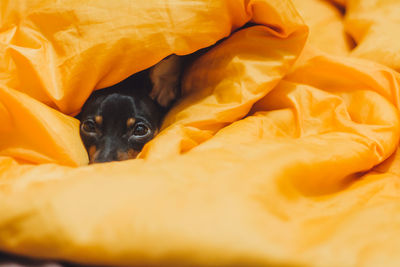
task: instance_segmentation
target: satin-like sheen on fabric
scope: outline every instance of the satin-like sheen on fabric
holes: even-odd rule
[[[0,0],[0,250],[15,254],[87,264],[124,266],[400,266],[400,154],[396,152],[400,135],[399,105],[400,71],[400,2],[396,0],[339,0],[330,2],[319,0],[113,0]],[[219,43],[194,62],[183,77],[183,97],[166,117],[160,134],[144,148],[138,159],[87,166],[87,154],[79,138],[78,121],[74,118],[91,92],[114,84],[172,54],[185,55],[212,45]]]

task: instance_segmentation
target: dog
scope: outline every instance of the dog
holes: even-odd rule
[[[131,159],[136,158],[143,146],[157,135],[163,118],[171,104],[177,97],[180,91],[180,81],[182,73],[182,58],[176,55],[171,55],[152,67],[135,74],[123,81],[113,86],[93,92],[83,106],[81,112],[77,117],[80,121],[80,135],[89,157],[89,163],[98,163]]]

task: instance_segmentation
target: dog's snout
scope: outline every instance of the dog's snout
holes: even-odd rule
[[[101,163],[115,161],[120,161],[124,160],[133,159],[140,153],[131,149],[127,151],[121,151],[117,150],[108,152],[98,151],[100,153],[95,154],[90,160],[91,163]]]
[[[114,142],[106,141],[100,146],[93,146],[88,150],[90,151],[89,156],[90,163],[101,163],[114,161],[118,161],[136,158],[139,152],[133,149],[126,150],[126,146],[118,145]]]
[[[107,162],[116,161],[118,160],[118,156],[117,152],[113,153],[113,152],[106,153],[102,153],[100,150],[100,153],[92,159],[91,158],[91,163],[102,163]]]
[[[136,158],[139,153],[139,152],[132,149],[127,150],[129,151],[118,151],[117,156],[118,156],[118,160],[125,160],[132,159]]]
[[[90,163],[101,163],[106,162],[117,161],[118,159],[118,146],[110,139],[106,139],[102,144],[98,145],[96,150],[95,153],[89,153],[90,159]]]

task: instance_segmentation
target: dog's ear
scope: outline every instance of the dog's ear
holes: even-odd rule
[[[173,54],[167,57],[158,63],[150,69],[150,79],[153,85],[152,90],[150,93],[150,97],[157,102],[160,106],[164,107],[168,107],[172,102],[178,95],[180,88],[180,83],[182,71],[182,65],[183,65],[181,57]]]

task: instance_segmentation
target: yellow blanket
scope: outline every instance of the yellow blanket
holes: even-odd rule
[[[344,0],[332,2],[319,0],[113,0],[61,0],[1,0],[0,12],[0,250],[23,255],[113,266],[169,265],[206,266],[226,265],[247,266],[400,266],[400,154],[395,153],[400,135],[399,105],[400,77],[400,31],[399,24],[400,2],[396,0]],[[167,116],[161,133],[145,147],[139,159],[87,166],[87,156],[79,137],[78,121],[73,118],[93,90],[110,86],[174,53],[185,55],[225,39],[193,63],[183,79],[183,97]]]

